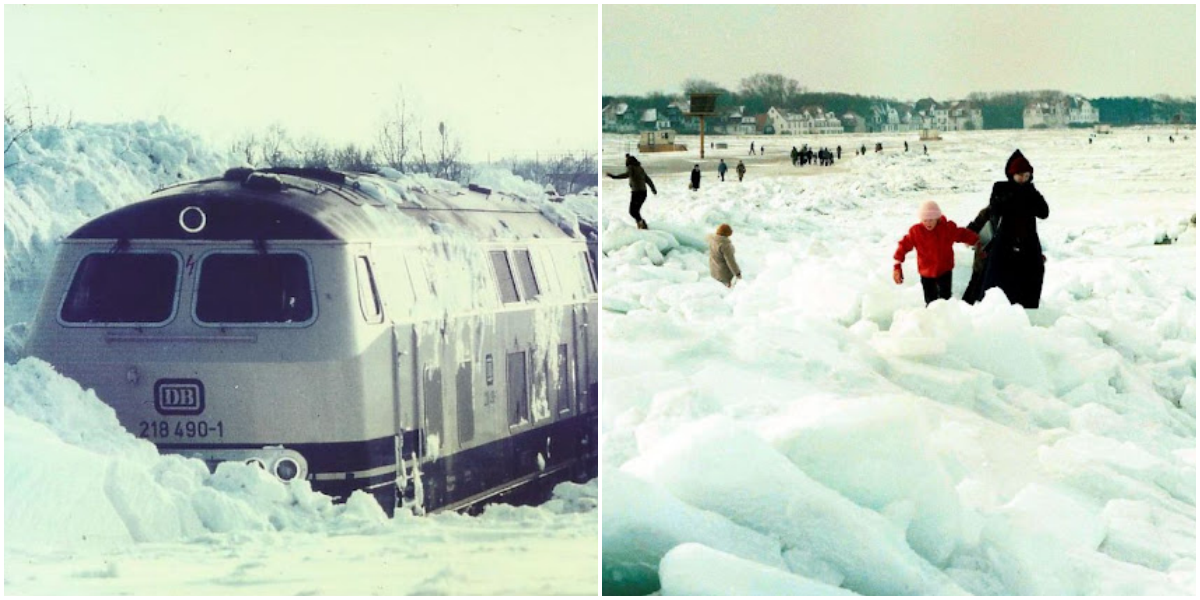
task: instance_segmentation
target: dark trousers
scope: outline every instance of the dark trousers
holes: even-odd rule
[[[647,198],[648,191],[643,190],[641,191],[632,191],[629,213],[636,223],[640,223],[643,221],[640,210]]]
[[[952,270],[947,272],[935,278],[920,277],[925,300],[927,305],[937,299],[949,299],[951,296],[951,290]]]

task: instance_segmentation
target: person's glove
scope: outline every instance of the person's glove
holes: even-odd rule
[[[894,267],[893,272],[893,279],[896,284],[902,284],[904,280],[901,266],[898,262]]]

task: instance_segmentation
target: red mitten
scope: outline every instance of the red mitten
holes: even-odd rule
[[[897,263],[894,267],[893,274],[893,279],[897,285],[902,284],[904,279],[903,276],[901,265]]]

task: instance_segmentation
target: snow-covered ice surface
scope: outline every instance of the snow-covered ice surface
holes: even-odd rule
[[[144,197],[163,185],[218,175],[238,160],[208,149],[199,138],[164,121],[158,122],[37,129],[17,142],[6,157],[4,205],[5,248],[4,485],[4,591],[8,594],[348,594],[360,595],[593,594],[597,591],[598,539],[597,483],[559,485],[550,501],[538,507],[489,506],[478,518],[452,514],[388,519],[373,499],[361,494],[338,506],[300,481],[286,485],[247,465],[224,464],[211,474],[201,461],[159,454],[154,446],[121,428],[112,410],[93,394],[36,358],[16,359],[54,257],[55,242],[91,218]],[[488,187],[528,199],[563,227],[596,222],[595,196],[570,196],[561,203],[547,202],[541,188],[503,172],[481,172]],[[397,188],[454,184],[386,174]],[[17,131],[5,127],[6,144]]]
[[[1196,132],[1132,127],[1088,141],[1088,131],[1009,131],[946,133],[922,155],[922,142],[898,134],[797,138],[709,137],[731,146],[698,160],[696,137],[683,139],[689,152],[638,155],[659,189],[641,211],[651,230],[637,231],[628,216],[628,183],[607,179],[602,189],[602,342],[603,586],[606,592],[682,594],[1064,594],[1195,594],[1196,398]],[[971,275],[972,250],[960,244],[955,248],[954,299],[925,307],[912,253],[905,261],[905,284],[891,282],[892,254],[923,200],[936,200],[948,218],[963,226],[983,208],[1008,156],[1018,147],[1030,159],[1051,213],[1038,227],[1048,261],[1040,310],[1011,306],[997,289],[974,307],[958,301]],[[728,290],[709,276],[705,235],[728,222],[744,279]],[[793,168],[786,153],[804,143],[843,149],[837,166]],[[635,140],[626,136],[605,136],[604,171],[618,173]],[[704,174],[700,191],[687,191],[688,170],[700,162]],[[766,157],[746,157],[750,141],[768,144]],[[731,167],[725,183],[714,172],[719,157]],[[738,183],[732,167],[746,159],[747,180]],[[879,140],[886,152],[869,152]]]

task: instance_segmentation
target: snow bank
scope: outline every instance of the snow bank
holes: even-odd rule
[[[1145,132],[1118,132],[1090,144],[1078,131],[946,133],[925,155],[902,152],[902,134],[833,136],[819,144],[847,148],[884,141],[885,153],[846,154],[835,167],[792,167],[785,157],[792,141],[769,139],[767,157],[747,160],[747,180],[720,182],[710,175],[718,157],[736,161],[753,138],[739,138],[701,163],[705,176],[699,192],[685,191],[693,159],[657,153],[640,157],[660,189],[641,210],[651,229],[636,231],[626,213],[629,191],[619,182],[605,182],[602,241],[604,405],[601,425],[603,462],[662,492],[652,504],[705,511],[780,542],[787,573],[860,593],[1087,594],[1195,594],[1195,144],[1145,144]],[[983,207],[1008,155],[1018,146],[1037,167],[1037,184],[1051,206],[1050,218],[1038,224],[1047,260],[1041,309],[1024,311],[993,290],[975,306],[958,301],[971,275],[972,249],[956,245],[952,300],[925,305],[911,256],[903,286],[891,282],[891,256],[921,201],[935,199],[949,218],[963,225]],[[745,278],[730,290],[711,280],[703,237],[727,222]],[[641,503],[606,501],[605,544],[651,546],[646,534],[621,533],[649,512]],[[720,562],[695,549],[657,567],[663,593],[670,593],[664,569]],[[721,540],[684,540],[660,531],[663,545],[692,541],[771,570],[779,565],[720,547]],[[706,578],[702,589],[753,592],[731,564],[727,588],[720,577]],[[625,140],[605,137],[605,163],[617,168]]]
[[[781,543],[804,554],[807,569],[819,564],[830,583],[864,594],[883,595],[952,594],[963,592],[946,576],[932,567],[912,551],[904,540],[903,531],[877,513],[867,510],[808,477],[762,440],[722,417],[710,417],[680,430],[622,468],[647,480],[659,482],[676,496],[689,503],[724,516],[755,531],[779,536]]]
[[[329,497],[313,492],[306,481],[282,483],[259,468],[233,463],[221,464],[212,475],[202,461],[159,454],[151,443],[133,437],[118,422],[111,408],[39,359],[27,358],[14,365],[5,365],[5,548],[87,545],[91,544],[119,546],[135,542],[183,541],[209,532],[266,531],[304,531],[347,532],[383,526],[388,520],[376,502],[368,496],[354,497],[344,505],[334,505]]]
[[[30,319],[43,283],[53,263],[56,242],[87,221],[128,203],[141,200],[154,190],[172,184],[216,175],[241,164],[234,154],[214,152],[197,136],[162,119],[152,122],[37,127],[17,140],[6,153],[4,204],[6,325]],[[5,127],[5,145],[19,132],[7,123]]]
[[[784,568],[779,541],[736,524],[721,515],[686,504],[658,486],[618,470],[606,470],[602,475],[605,495],[604,510],[629,515],[628,519],[606,521],[602,540],[605,595],[643,595],[660,589],[657,565],[672,547],[689,542],[698,542],[723,551],[735,557],[744,557],[760,565],[770,565],[778,570]]]
[[[746,595],[755,596],[820,596],[855,595],[848,591],[746,560],[695,543],[686,543],[673,548],[661,561],[660,570],[662,577],[662,596],[681,596]]]

